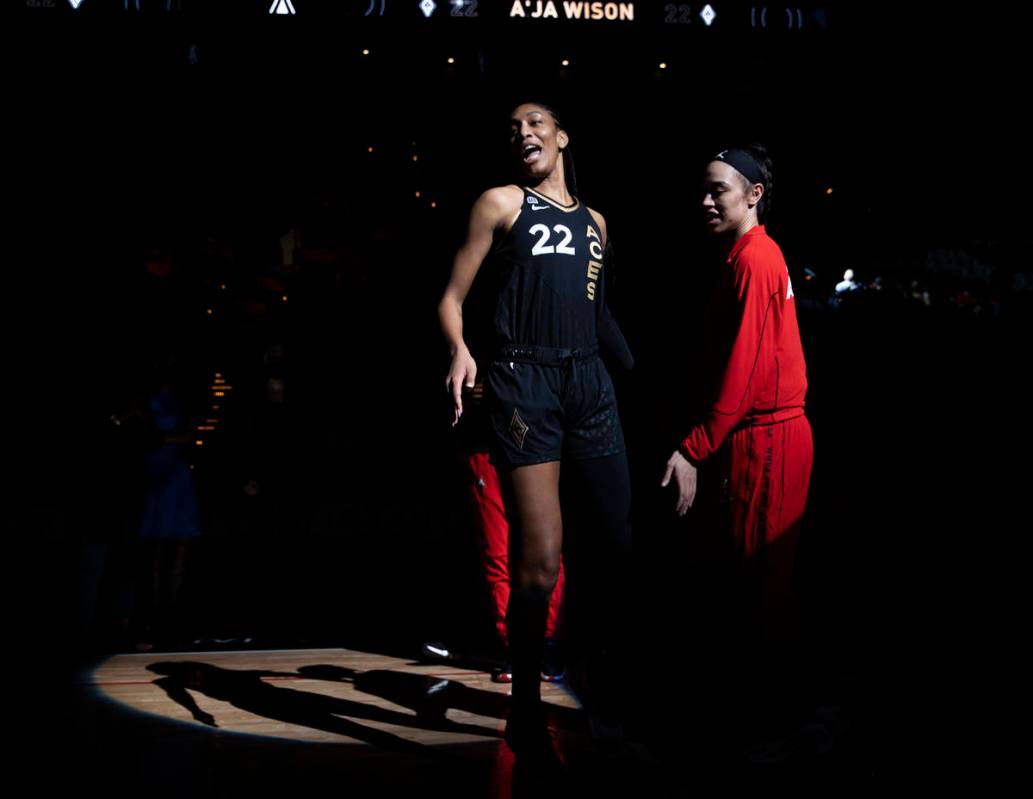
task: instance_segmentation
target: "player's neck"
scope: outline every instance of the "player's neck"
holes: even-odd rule
[[[746,217],[743,221],[733,232],[731,238],[732,245],[739,241],[743,236],[758,225],[758,221],[755,215],[751,215]]]
[[[563,177],[553,174],[536,184],[530,183],[529,187],[556,203],[565,206],[573,204],[574,198],[569,192],[564,181]]]

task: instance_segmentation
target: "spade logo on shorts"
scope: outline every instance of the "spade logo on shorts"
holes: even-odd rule
[[[513,415],[509,425],[509,430],[515,441],[518,447],[522,450],[524,445],[524,441],[529,428],[524,422],[515,408]]]

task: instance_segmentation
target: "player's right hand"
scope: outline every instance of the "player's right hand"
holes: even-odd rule
[[[462,414],[463,409],[462,394],[464,390],[471,391],[475,386],[477,370],[476,363],[467,349],[458,350],[453,358],[446,382],[446,390],[450,392],[453,400],[454,410],[453,427],[457,424]]]

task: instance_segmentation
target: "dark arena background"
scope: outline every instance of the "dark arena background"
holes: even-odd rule
[[[18,273],[29,285],[8,295],[19,329],[11,341],[32,367],[10,378],[21,410],[8,419],[29,444],[17,458],[19,521],[9,534],[30,544],[28,556],[12,561],[17,639],[7,678],[24,755],[10,767],[40,790],[86,788],[99,794],[249,796],[332,790],[351,796],[677,795],[753,786],[882,789],[904,772],[921,785],[981,772],[983,755],[1007,749],[985,712],[1014,701],[1009,678],[1019,674],[1019,608],[1029,522],[1006,511],[1029,488],[1013,476],[1021,439],[1033,271],[1015,229],[1028,223],[1027,144],[1015,145],[1007,111],[1018,103],[1007,15],[869,2],[794,5],[376,0],[16,0],[4,26],[12,100],[7,115]],[[637,625],[627,679],[636,700],[630,747],[614,754],[594,747],[579,710],[575,680],[547,686],[567,764],[561,776],[522,775],[502,741],[507,687],[488,680],[499,655],[443,384],[450,360],[435,312],[473,202],[484,189],[507,182],[509,111],[529,99],[558,108],[571,137],[581,198],[605,215],[616,255],[607,295],[638,362],[615,379],[632,469],[635,555],[625,586]],[[769,230],[787,255],[806,353],[816,462],[795,579],[801,638],[791,679],[797,726],[757,741],[729,731],[737,694],[718,671],[723,587],[695,546],[693,517],[676,518],[673,493],[658,486],[697,383],[703,310],[719,259],[699,225],[699,177],[709,157],[728,142],[764,142],[776,166]],[[145,458],[159,446],[147,403],[162,383],[177,395],[202,534],[184,546],[156,550],[140,538]],[[489,300],[480,280],[467,301],[472,326]]]

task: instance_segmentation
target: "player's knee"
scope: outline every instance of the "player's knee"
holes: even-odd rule
[[[519,583],[522,588],[551,592],[556,582],[559,573],[560,559],[547,556],[535,558],[530,562],[525,564],[521,571]]]

